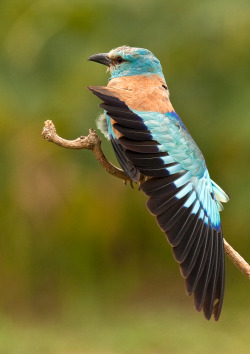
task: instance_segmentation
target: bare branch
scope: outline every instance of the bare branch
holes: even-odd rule
[[[231,260],[238,269],[250,279],[250,268],[249,264],[245,261],[241,255],[230,246],[224,238],[224,244],[225,252],[230,260]]]
[[[82,136],[74,140],[68,140],[64,139],[57,135],[55,126],[51,120],[46,120],[42,133],[42,135],[45,139],[58,145],[65,148],[72,149],[85,149],[92,150],[97,160],[104,169],[110,174],[125,181],[131,181],[129,177],[120,169],[116,167],[108,161],[101,148],[101,140],[96,133],[96,131],[92,129],[89,130],[89,136]]]
[[[128,181],[132,184],[132,180],[120,169],[116,167],[108,161],[101,148],[101,140],[96,133],[96,131],[92,129],[89,130],[89,135],[85,137],[82,136],[74,140],[68,140],[64,139],[57,135],[55,126],[51,120],[46,120],[42,133],[42,135],[45,139],[58,145],[65,148],[72,149],[85,149],[92,150],[96,158],[102,167],[110,174],[127,182]],[[225,253],[228,257],[238,269],[250,279],[250,265],[229,245],[225,239],[224,240]],[[140,182],[143,182],[144,177],[141,178]]]

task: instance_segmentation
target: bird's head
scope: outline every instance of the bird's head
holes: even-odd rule
[[[88,60],[97,62],[106,65],[109,69],[111,73],[111,79],[113,78],[125,76],[144,75],[158,75],[164,78],[163,76],[162,69],[160,62],[149,50],[141,48],[136,48],[127,46],[123,46],[112,50],[108,53],[102,53],[93,55],[88,58]]]

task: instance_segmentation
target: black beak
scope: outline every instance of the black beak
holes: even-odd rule
[[[107,66],[110,66],[111,62],[110,58],[108,57],[108,53],[99,53],[101,54],[96,54],[89,57],[88,60],[91,61],[92,61],[103,64]]]

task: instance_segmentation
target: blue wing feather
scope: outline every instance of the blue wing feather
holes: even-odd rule
[[[141,118],[147,128],[151,133],[152,139],[159,143],[159,150],[167,152],[177,165],[173,167],[166,167],[166,170],[171,174],[182,171],[182,169],[190,172],[190,181],[193,186],[196,193],[191,196],[187,201],[184,206],[187,207],[192,203],[195,197],[200,202],[208,218],[208,219],[216,230],[220,230],[220,217],[215,195],[213,192],[213,187],[205,162],[204,158],[201,152],[177,114],[174,112],[164,114],[157,112],[148,112],[132,111]]]

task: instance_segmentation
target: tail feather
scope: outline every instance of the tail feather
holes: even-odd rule
[[[226,203],[230,200],[230,196],[225,192],[212,180],[211,179],[213,190],[213,191],[218,202]],[[223,208],[222,206],[221,203],[218,203],[220,206],[221,204],[222,210]]]

